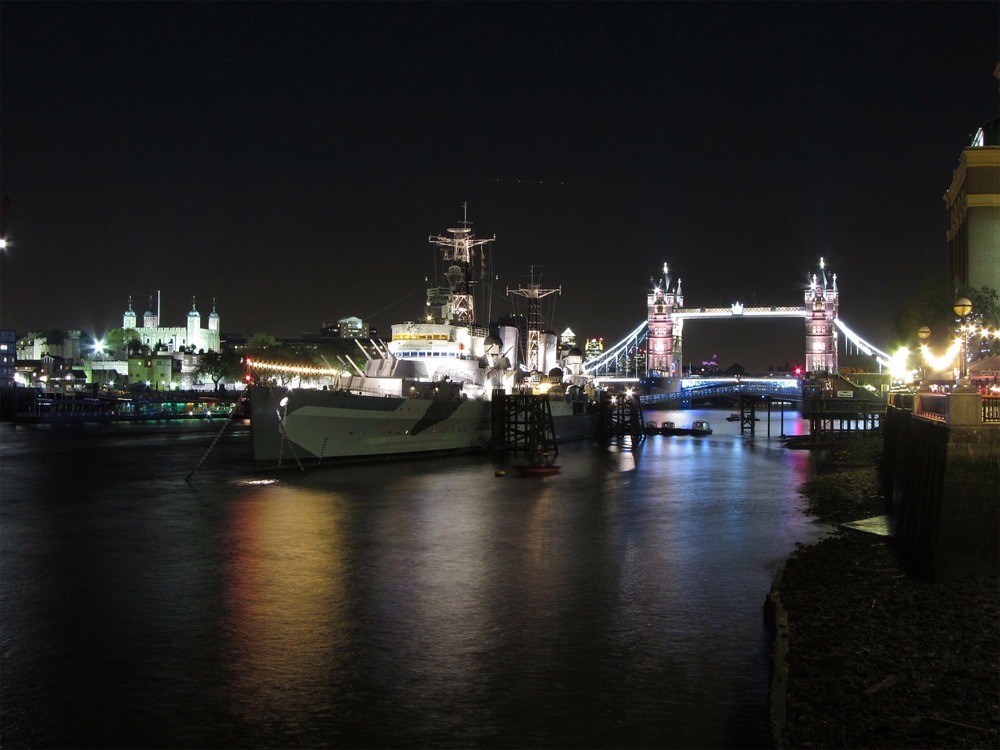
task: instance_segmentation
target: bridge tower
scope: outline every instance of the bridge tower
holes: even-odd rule
[[[805,362],[805,371],[816,373],[836,373],[838,369],[838,342],[835,322],[838,317],[839,307],[839,295],[836,274],[832,275],[832,283],[828,283],[824,260],[820,258],[820,275],[814,273],[809,277],[805,294],[806,353]]]
[[[647,370],[650,377],[672,378],[680,375],[681,342],[680,338],[681,322],[673,319],[674,310],[683,306],[683,297],[681,293],[681,283],[679,278],[675,288],[671,290],[671,279],[668,273],[667,263],[663,263],[663,277],[658,281],[651,278],[652,290],[647,296],[648,315],[647,320],[648,335],[647,340]]]

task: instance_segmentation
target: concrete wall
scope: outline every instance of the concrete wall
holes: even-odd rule
[[[909,411],[889,407],[883,425],[885,445],[881,479],[888,509],[897,518],[896,541],[898,553],[909,574],[932,580],[985,572],[996,572],[1000,557],[1000,424],[958,427],[916,417]]]

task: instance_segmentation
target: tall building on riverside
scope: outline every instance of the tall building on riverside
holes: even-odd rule
[[[990,287],[1000,293],[1000,115],[978,128],[969,146],[963,149],[949,188],[943,196],[949,216],[947,235],[949,259],[949,281],[954,290],[964,286],[975,288]],[[994,73],[1000,79],[1000,63]]]
[[[201,317],[193,298],[191,309],[186,316],[186,325],[182,327],[164,327],[160,325],[158,310],[154,313],[152,299],[148,310],[144,313],[142,327],[137,326],[137,317],[130,297],[128,307],[123,316],[123,328],[134,330],[138,333],[141,342],[153,350],[164,350],[170,352],[191,351],[195,353],[212,351],[221,352],[220,337],[220,317],[215,308],[214,301],[212,311],[208,317],[208,328],[201,327]]]

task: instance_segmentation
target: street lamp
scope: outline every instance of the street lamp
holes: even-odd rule
[[[969,388],[970,384],[968,376],[967,355],[967,318],[972,311],[973,307],[971,302],[968,298],[962,297],[955,301],[952,309],[961,320],[960,330],[962,347],[961,352],[960,373],[958,385],[959,388],[965,390]]]
[[[917,334],[921,344],[921,353],[920,357],[921,361],[921,387],[926,386],[926,362],[924,350],[926,343],[930,337],[932,332],[928,326],[924,325],[917,330]]]

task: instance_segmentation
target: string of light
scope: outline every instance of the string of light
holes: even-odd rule
[[[327,376],[337,376],[341,374],[340,370],[329,368],[323,368],[277,363],[262,362],[257,360],[248,360],[247,365],[251,368],[265,371],[287,373],[298,375]]]
[[[942,354],[935,354],[926,343],[920,346],[920,350],[923,361],[935,370],[942,371],[950,367],[961,353],[962,347],[962,335],[953,340],[947,350]],[[970,325],[971,326],[959,328],[959,332],[971,338],[977,337],[981,339],[995,338],[1000,339],[1000,329],[982,326],[978,327]]]

